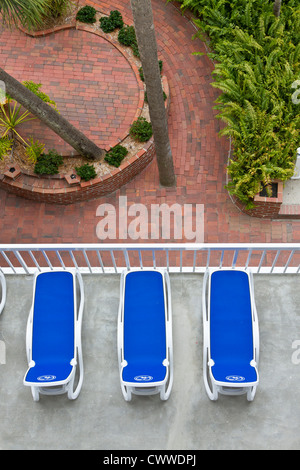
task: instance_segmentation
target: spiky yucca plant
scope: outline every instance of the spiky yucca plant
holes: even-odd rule
[[[42,26],[45,21],[50,18],[58,18],[66,13],[70,5],[70,0],[0,0],[0,19],[2,15],[2,21],[10,26],[15,26],[20,23],[29,30],[35,29],[38,27]]]
[[[70,4],[69,0],[47,0],[48,6],[48,11],[47,15],[51,16],[53,18],[58,18],[64,15],[68,10]]]
[[[48,7],[48,0],[0,0],[0,14],[4,23],[10,26],[14,26],[20,23],[25,27],[32,29],[41,24],[46,11]]]

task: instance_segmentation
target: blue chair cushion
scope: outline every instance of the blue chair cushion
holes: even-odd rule
[[[32,343],[32,360],[35,361],[35,366],[30,368],[26,376],[26,382],[36,382],[42,384],[66,380],[72,371],[71,361],[74,357],[74,333],[75,335],[74,292],[73,277],[71,273],[67,272],[57,272],[53,271],[37,275],[34,301]]]
[[[220,270],[212,273],[211,280],[210,303],[210,334],[211,356],[215,364],[212,367],[212,373],[216,381],[242,384],[257,381],[257,373],[255,368],[249,364],[253,359],[253,338],[252,315],[249,281],[247,273],[242,271],[230,270]]]
[[[162,364],[166,356],[166,325],[163,280],[162,273],[154,271],[134,271],[126,275],[125,284],[124,309],[124,358],[128,364],[123,370],[123,380],[126,382],[143,383],[162,382],[166,376],[166,367]]]

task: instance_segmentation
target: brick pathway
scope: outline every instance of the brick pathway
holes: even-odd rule
[[[219,92],[210,86],[212,66],[207,57],[195,57],[191,53],[205,49],[199,40],[190,40],[195,31],[191,23],[185,18],[171,5],[162,0],[152,0],[160,58],[164,61],[164,72],[168,78],[171,94],[171,105],[169,115],[169,131],[177,179],[177,189],[160,188],[155,160],[133,181],[116,193],[101,199],[69,206],[58,206],[36,203],[18,198],[1,191],[0,206],[0,224],[1,242],[5,243],[58,242],[97,242],[96,227],[100,219],[96,214],[97,206],[106,202],[118,208],[119,195],[127,196],[128,207],[134,203],[144,203],[150,210],[150,204],[204,204],[205,218],[205,242],[233,243],[238,242],[300,242],[300,221],[275,221],[256,219],[243,214],[233,205],[224,186],[226,182],[226,166],[228,151],[228,142],[223,138],[219,138],[218,133],[221,123],[215,119],[216,112],[212,109]],[[108,13],[112,9],[119,9],[127,23],[133,23],[129,1],[119,0],[112,2],[97,0],[89,3]],[[28,59],[28,47],[23,52],[21,47],[17,67],[22,75],[22,66]],[[16,45],[8,41],[5,47],[10,47],[14,52]],[[60,37],[68,40],[68,33]]]
[[[0,52],[0,59],[6,71],[21,81],[32,80],[43,85],[41,89],[47,93],[55,102],[60,113],[98,145],[107,149],[116,144],[118,137],[123,137],[134,119],[139,100],[139,92],[135,76],[128,62],[120,52],[105,39],[90,33],[73,29],[60,31],[49,36],[37,38],[25,37],[23,33],[17,30],[12,32],[4,31],[0,34],[0,42],[5,45]],[[47,148],[54,148],[64,155],[72,155],[74,150],[40,121],[36,120],[21,125],[21,135],[31,136],[44,142]]]

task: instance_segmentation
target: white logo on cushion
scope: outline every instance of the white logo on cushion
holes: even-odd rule
[[[240,382],[245,381],[245,378],[241,376],[233,375],[229,376],[227,376],[226,379],[230,381]]]
[[[145,382],[153,380],[153,377],[148,375],[140,375],[138,376],[137,376],[133,379],[136,381],[145,381]]]
[[[56,376],[52,375],[42,375],[44,376],[39,376],[37,379],[37,380],[42,381],[51,381],[56,379]]]

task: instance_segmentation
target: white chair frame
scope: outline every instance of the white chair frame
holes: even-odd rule
[[[216,401],[219,394],[228,395],[236,395],[247,394],[247,400],[252,402],[255,396],[258,382],[253,383],[246,383],[241,386],[241,384],[233,382],[229,387],[228,382],[219,382],[214,379],[211,369],[214,364],[212,357],[211,359],[210,342],[210,281],[212,273],[221,269],[212,269],[208,268],[205,273],[203,282],[202,301],[203,327],[203,376],[205,388],[208,396],[212,401]],[[255,303],[254,292],[253,274],[250,269],[246,269],[242,270],[248,274],[251,303],[253,334],[253,361],[251,361],[251,365],[257,368],[259,361],[259,329],[257,311]]]
[[[141,271],[141,269],[132,269],[129,271],[125,270],[121,273],[120,288],[120,298],[118,314],[118,355],[120,382],[123,396],[126,401],[131,401],[132,397],[132,394],[139,395],[149,395],[160,394],[161,400],[167,400],[170,395],[173,383],[173,355],[172,332],[172,316],[171,289],[169,275],[168,271],[166,269],[150,268],[145,268],[144,271],[157,271],[161,273],[163,277],[166,327],[166,354],[167,356],[163,364],[167,367],[167,373],[163,382],[152,382],[150,386],[145,385],[145,383],[135,383],[123,381],[122,376],[123,368],[128,364],[124,358],[124,325],[123,321],[124,315],[124,307],[125,285],[126,275],[133,271]]]
[[[77,312],[77,319],[75,319],[75,327],[74,334],[75,350],[74,359],[71,360],[72,370],[67,380],[35,385],[35,383],[27,384],[24,377],[24,385],[31,386],[31,390],[34,401],[39,401],[39,395],[58,395],[67,393],[69,399],[73,400],[77,398],[82,388],[84,373],[82,350],[81,331],[84,306],[84,288],[81,273],[77,270],[75,272],[70,270],[71,271],[63,270],[71,273],[73,276],[74,298],[74,304],[75,312]],[[26,351],[29,368],[34,366],[35,364],[32,358],[32,344],[33,322],[33,315],[36,281],[37,278],[40,273],[35,273],[34,278],[33,300],[27,322],[26,337]],[[77,279],[80,291],[80,302],[78,310],[77,309],[76,280]],[[76,388],[74,389],[77,366],[78,365],[79,375]],[[59,269],[56,271],[64,271]]]
[[[6,280],[4,275],[2,271],[0,269],[0,282],[1,286],[2,294],[0,305],[0,314],[1,314],[4,308],[6,303],[7,289]]]

